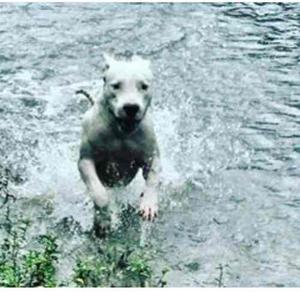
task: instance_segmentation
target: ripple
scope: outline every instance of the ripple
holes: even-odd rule
[[[163,169],[161,196],[161,218],[155,226],[154,243],[158,249],[157,264],[167,261],[171,266],[170,286],[216,286],[219,264],[224,265],[224,286],[299,286],[298,263],[294,261],[300,250],[298,218],[299,198],[299,153],[300,95],[299,70],[299,24],[300,6],[295,3],[146,3],[119,4],[103,3],[55,3],[4,4],[0,5],[1,18],[0,23],[1,60],[0,75],[1,123],[0,162],[25,180],[16,189],[21,195],[34,200],[43,196],[53,201],[55,219],[72,219],[85,227],[89,227],[91,216],[76,166],[80,136],[80,120],[87,105],[79,101],[74,92],[83,87],[94,93],[99,93],[103,51],[114,49],[117,54],[134,53],[142,54],[152,60],[155,77],[153,90],[154,94],[152,114],[161,150]],[[138,181],[120,196],[138,196],[142,182]]]

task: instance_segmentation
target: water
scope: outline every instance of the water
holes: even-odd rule
[[[80,135],[80,121],[89,104],[74,92],[82,87],[94,93],[100,86],[101,68],[103,64],[101,53],[112,48],[118,53],[132,52],[144,55],[152,60],[154,72],[154,101],[152,111],[162,155],[163,168],[160,217],[152,229],[151,241],[157,250],[156,269],[166,263],[171,269],[167,277],[169,286],[300,286],[300,232],[299,219],[300,197],[300,120],[299,29],[300,5],[295,3],[227,4],[78,4],[0,4],[0,104],[1,123],[0,161],[4,167],[8,167],[20,183],[11,185],[17,196],[30,202],[20,210],[41,222],[34,228],[38,232],[46,230],[48,221],[54,223],[71,217],[84,229],[90,228],[92,220],[92,207],[78,174],[76,165]],[[137,197],[143,183],[140,176],[131,186],[117,195]],[[73,234],[68,236],[65,252],[83,241],[81,236]],[[40,216],[32,209],[35,203],[51,208],[50,217]],[[142,243],[147,239],[147,225],[142,230]],[[220,275],[220,264],[223,270],[222,282],[218,282]]]

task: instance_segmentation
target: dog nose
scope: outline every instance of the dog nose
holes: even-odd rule
[[[123,110],[124,110],[127,116],[132,118],[135,117],[135,116],[139,110],[139,106],[136,104],[127,104],[123,106]]]

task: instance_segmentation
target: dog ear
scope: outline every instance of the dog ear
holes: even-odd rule
[[[104,66],[102,70],[102,78],[104,82],[105,84],[106,82],[106,78],[105,73],[112,65],[115,61],[115,60],[114,56],[110,53],[103,53],[103,57],[105,62],[104,61]]]
[[[132,57],[132,61],[138,64],[142,71],[144,72],[146,78],[147,77],[150,81],[153,77],[151,63],[151,61],[140,56],[135,55]]]
[[[136,55],[135,54],[132,58],[132,61],[137,62],[144,65],[146,67],[150,69],[151,65],[151,61],[147,59],[144,59],[143,57]]]

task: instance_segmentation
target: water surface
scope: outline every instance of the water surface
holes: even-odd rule
[[[84,228],[90,228],[92,220],[91,202],[87,197],[76,167],[80,137],[80,124],[82,116],[89,106],[87,101],[75,95],[76,90],[83,88],[93,93],[102,86],[100,82],[103,52],[113,48],[119,54],[138,53],[152,60],[154,73],[154,95],[152,113],[161,150],[163,167],[160,217],[152,229],[151,241],[157,250],[156,268],[166,263],[171,269],[167,278],[170,286],[300,286],[300,231],[299,220],[300,198],[300,77],[299,72],[300,50],[300,5],[296,3],[176,4],[108,4],[101,3],[51,4],[2,4],[0,6],[0,136],[0,162],[22,181],[17,185],[11,185],[20,198],[28,198],[33,203],[20,211],[38,218],[32,204],[36,202],[53,205],[52,224],[71,217]],[[143,182],[138,179],[131,187],[119,194],[137,198]],[[66,241],[66,257],[81,239],[74,233]],[[48,226],[41,215],[35,231],[42,232]],[[222,283],[217,281],[220,275],[220,264],[223,270]]]

